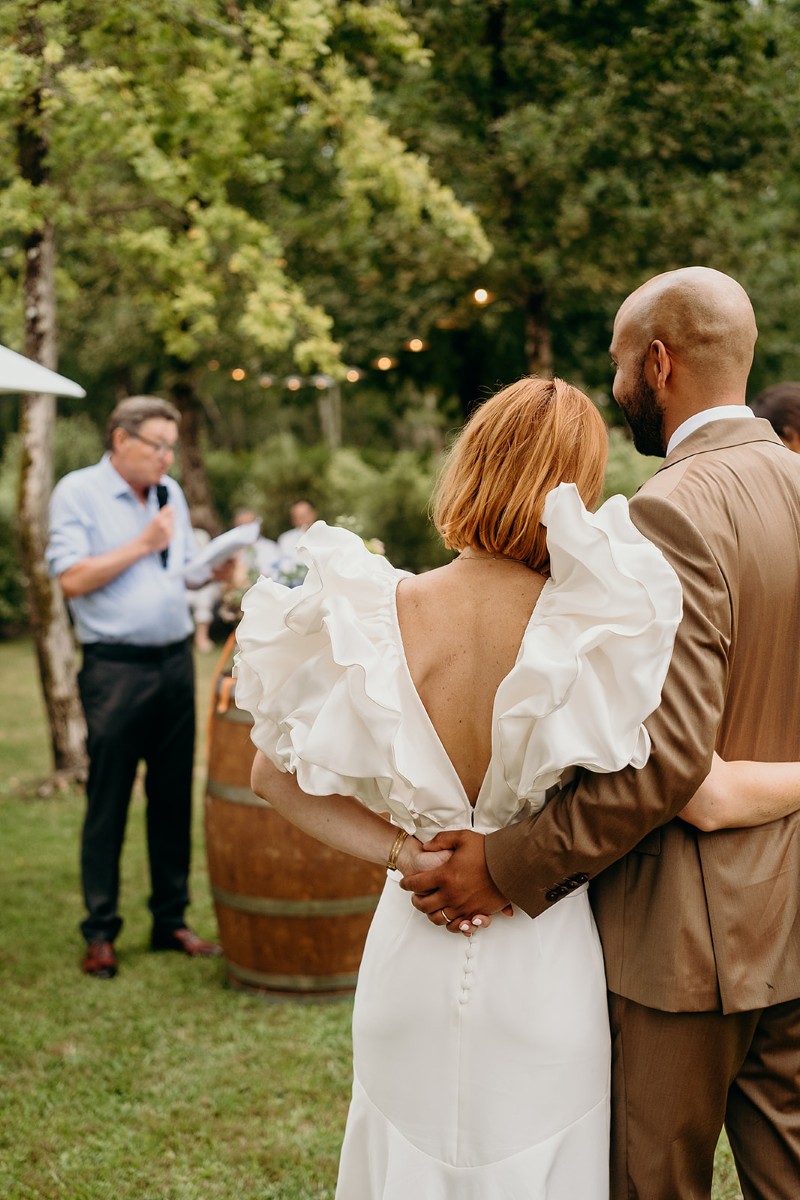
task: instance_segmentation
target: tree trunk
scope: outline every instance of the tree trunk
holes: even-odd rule
[[[318,412],[322,434],[329,449],[336,450],[342,446],[341,390],[339,383],[333,382],[323,390],[320,390],[318,397]]]
[[[545,297],[542,293],[532,293],[527,298],[525,306],[525,349],[529,373],[550,378],[553,374],[553,359],[551,333],[547,317]]]
[[[200,447],[201,414],[202,410],[191,379],[187,376],[182,376],[171,386],[170,395],[181,414],[180,438],[181,444],[181,481],[190,511],[192,524],[207,530],[213,536],[221,531],[221,522],[212,497]]]
[[[44,557],[47,540],[47,507],[52,484],[52,444],[56,410],[55,396],[44,394],[27,394],[23,399],[21,436],[23,445],[19,498],[19,529],[22,565],[26,581],[28,605],[50,733],[56,784],[86,779],[85,724],[76,684],[74,641],[60,587],[48,575]],[[28,356],[53,370],[57,369],[54,231],[50,225],[27,237],[24,290],[25,304],[25,351]]]
[[[74,642],[60,586],[47,575],[44,556],[47,534],[47,506],[52,484],[52,443],[56,412],[54,395],[30,394],[23,398],[21,435],[23,444],[19,496],[19,531],[22,567],[26,582],[28,606],[50,732],[56,783],[61,784],[86,778],[85,725],[76,682]],[[55,290],[55,239],[53,226],[46,222],[25,239],[24,299],[26,355],[51,369],[57,369],[56,295]],[[41,88],[35,85],[23,102],[16,131],[19,166],[21,177],[38,189],[47,183],[47,151]],[[43,28],[35,12],[19,26],[19,47],[41,68],[46,37]]]

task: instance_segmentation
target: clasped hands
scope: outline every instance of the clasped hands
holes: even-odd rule
[[[475,929],[490,924],[493,913],[512,915],[512,907],[493,884],[486,865],[484,846],[484,835],[465,829],[442,832],[424,845],[423,853],[417,855],[415,866],[422,868],[404,875],[399,887],[412,893],[411,904],[434,924],[444,927],[450,932],[471,935]],[[433,866],[424,868],[422,862],[430,854]]]

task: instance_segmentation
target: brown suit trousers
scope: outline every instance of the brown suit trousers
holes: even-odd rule
[[[797,1010],[798,1020],[784,1019],[785,1052],[769,1054],[770,1077],[798,1080],[800,1037],[788,1038],[788,1028],[800,1031],[800,896],[800,814],[757,828],[702,834],[675,818],[707,773],[715,746],[725,759],[800,760],[800,457],[786,450],[766,422],[747,418],[710,422],[683,441],[631,502],[631,516],[641,531],[660,547],[682,581],[684,612],[660,706],[647,722],[653,748],[647,766],[603,777],[584,773],[536,817],[486,837],[487,863],[498,888],[533,917],[546,909],[565,878],[583,872],[592,879],[593,905],[604,948],[617,1050],[615,1072],[624,1057],[625,1077],[615,1079],[616,1090],[659,1113],[667,1086],[706,1098],[719,1132],[728,1104],[710,1099],[708,1079],[726,1062],[725,1096],[735,1094],[738,1079],[750,1070],[747,1046],[737,1062],[740,1041],[758,1043],[762,1009]],[[706,1161],[690,1183],[678,1165],[708,1155],[707,1139],[695,1146],[688,1116],[677,1114],[672,1127],[616,1114],[616,1137],[629,1136],[622,1156],[628,1177],[615,1183],[615,1197],[701,1197]],[[637,1032],[623,1056],[625,1020],[637,1010],[636,1029],[664,1014],[705,1014],[705,1022],[752,1032],[696,1038],[690,1057],[650,1031],[650,1044],[659,1045],[659,1062]],[[794,1176],[747,1193],[755,1198],[800,1196],[800,1095],[791,1104]],[[642,1185],[630,1174],[641,1157],[651,1159],[662,1190]],[[727,1114],[734,1153],[744,1163],[746,1132]],[[654,1145],[640,1150],[629,1143],[649,1127]],[[758,1121],[775,1127],[765,1098]],[[716,1040],[735,1049],[713,1050]],[[748,1086],[756,1112],[761,1102]]]

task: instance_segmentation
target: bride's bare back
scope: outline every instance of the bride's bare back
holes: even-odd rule
[[[401,582],[397,595],[398,620],[411,676],[427,712],[473,806],[491,757],[491,722],[493,702],[500,682],[513,668],[524,632],[546,578],[518,561],[469,552],[446,567]]]

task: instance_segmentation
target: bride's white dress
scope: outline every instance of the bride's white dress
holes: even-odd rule
[[[515,666],[495,694],[492,759],[473,810],[410,678],[397,621],[394,593],[404,574],[368,551],[354,534],[317,523],[300,542],[309,573],[301,589],[289,590],[262,578],[246,596],[239,634],[237,704],[254,715],[253,741],[279,768],[294,771],[306,793],[352,795],[425,841],[441,830],[471,827],[486,834],[540,809],[550,786],[564,781],[575,765],[603,772],[645,764],[650,742],[642,721],[657,706],[681,612],[680,586],[664,558],[634,529],[621,496],[588,515],[573,485],[562,485],[548,496],[545,512],[552,571],[527,627]],[[357,987],[353,1022],[354,1082],[337,1187],[338,1200],[566,1200],[601,1200],[608,1195],[609,1040],[602,954],[583,882],[534,921],[520,910],[465,940],[433,925],[413,908],[395,873],[388,877],[366,944]]]

